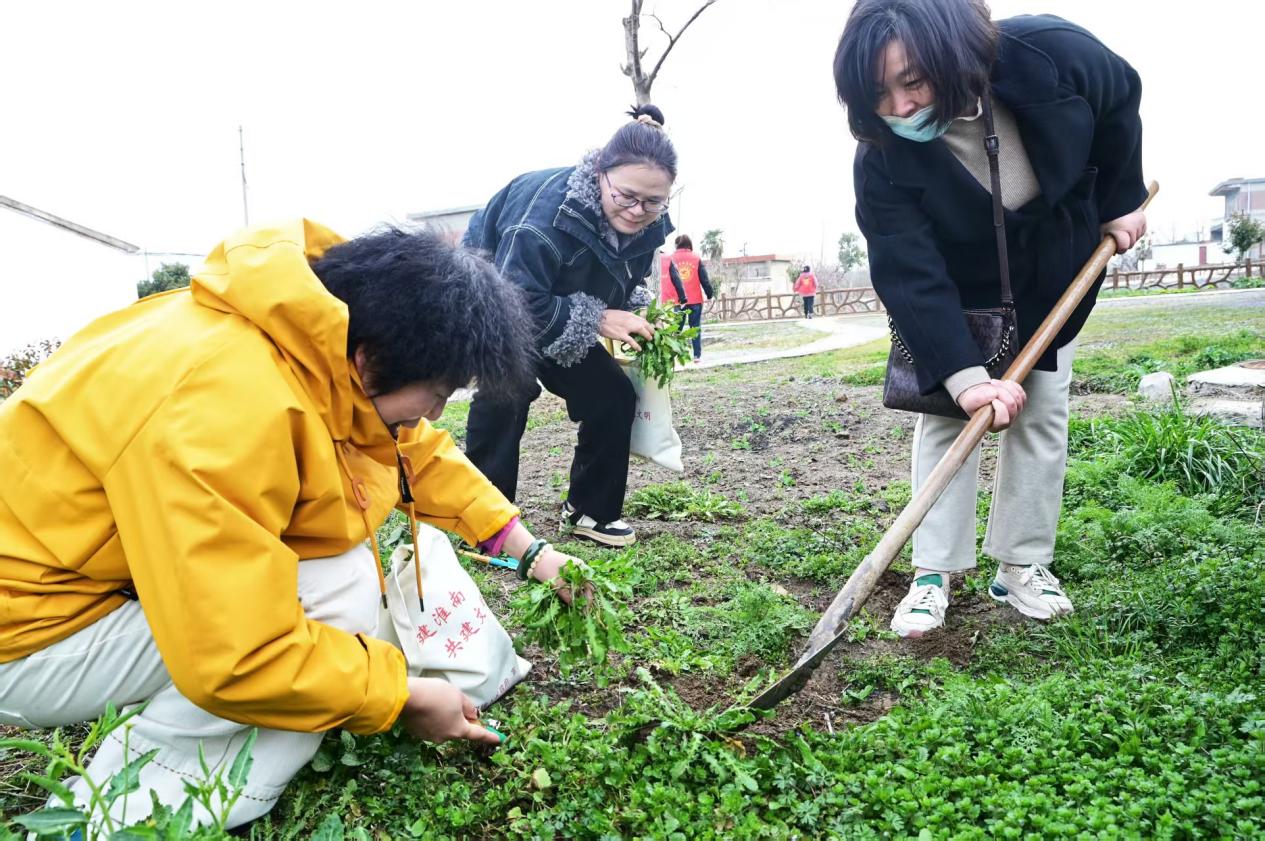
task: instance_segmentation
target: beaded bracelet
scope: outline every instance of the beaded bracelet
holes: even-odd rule
[[[548,544],[544,539],[537,539],[532,542],[524,553],[518,564],[517,573],[520,580],[526,581],[536,558]]]
[[[528,573],[527,574],[529,578],[534,577],[534,571],[540,559],[544,554],[547,551],[552,549],[551,544],[546,543],[540,550],[533,559],[528,569]]]

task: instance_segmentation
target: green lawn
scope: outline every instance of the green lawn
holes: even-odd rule
[[[777,729],[731,703],[751,696],[792,662],[817,615],[804,604],[831,596],[908,498],[908,483],[842,488],[759,515],[744,508],[742,490],[725,484],[723,455],[703,477],[642,489],[628,499],[638,518],[672,520],[675,529],[616,554],[565,543],[626,592],[636,614],[623,630],[630,652],[561,677],[550,654],[535,653],[537,675],[491,712],[510,740],[491,755],[459,745],[421,746],[398,732],[366,738],[331,732],[315,763],[300,773],[274,812],[245,831],[252,838],[794,839],[825,838],[1256,838],[1265,834],[1265,543],[1260,520],[1265,499],[1265,438],[1163,412],[1074,422],[1055,567],[1078,608],[1056,624],[978,620],[962,651],[946,654],[892,639],[885,615],[866,613],[852,624],[852,644],[824,665],[830,697],[789,699],[780,711],[801,724]],[[1265,309],[1202,304],[1158,308],[1100,307],[1086,328],[1075,375],[1082,388],[1129,393],[1143,370],[1186,371],[1262,351]],[[684,382],[719,383],[775,392],[797,378],[823,377],[856,384],[874,383],[887,353],[885,341],[813,357],[694,372]],[[473,575],[512,630],[522,621],[493,575],[478,569]],[[964,604],[985,606],[991,567],[985,558],[959,594]],[[12,754],[3,758],[11,783],[0,791],[0,811],[11,816],[33,802],[14,792]],[[439,424],[463,429],[465,404],[452,404]]]

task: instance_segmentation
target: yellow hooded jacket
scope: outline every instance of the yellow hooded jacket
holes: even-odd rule
[[[400,498],[396,443],[364,393],[347,358],[348,315],[345,305],[327,292],[308,264],[341,239],[320,225],[302,221],[277,227],[245,229],[216,248],[190,287],[151,297],[94,322],[67,342],[0,406],[0,663],[18,659],[67,637],[125,603],[120,589],[133,586],[175,685],[191,701],[221,717],[258,726],[313,732],[340,726],[361,734],[382,731],[394,723],[408,695],[402,653],[388,644],[307,619],[297,599],[297,562],[344,552],[367,537],[366,522],[380,524]],[[399,434],[418,517],[475,543],[493,536],[519,512],[463,456],[449,436],[423,423]]]

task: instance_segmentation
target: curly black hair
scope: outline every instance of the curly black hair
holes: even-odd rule
[[[523,395],[534,385],[536,354],[529,313],[521,290],[501,277],[494,266],[470,250],[451,245],[442,234],[431,230],[411,231],[389,226],[334,246],[310,267],[329,292],[346,304],[349,312],[348,355],[351,359],[359,348],[364,353],[366,388],[378,395],[424,380],[436,380],[456,389],[476,383],[481,392],[506,398]]]

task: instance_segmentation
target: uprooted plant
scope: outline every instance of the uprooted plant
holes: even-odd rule
[[[652,301],[643,314],[654,330],[654,337],[650,339],[639,339],[640,351],[633,351],[625,344],[623,350],[631,353],[645,380],[654,380],[661,388],[666,387],[673,377],[676,365],[688,362],[692,357],[691,340],[698,335],[698,328],[687,328],[685,319],[676,307]]]
[[[556,653],[561,673],[565,676],[578,666],[593,665],[598,685],[605,685],[606,679],[603,669],[611,651],[627,653],[630,649],[623,632],[633,617],[626,603],[631,594],[628,586],[614,582],[611,575],[599,575],[586,563],[574,558],[561,568],[559,586],[567,587],[574,594],[571,606],[564,605],[554,592],[554,584],[531,583],[518,589],[510,604],[517,623],[523,628],[516,640],[516,645],[536,644],[546,651]]]

